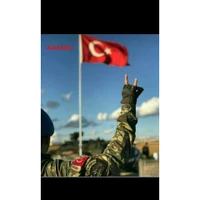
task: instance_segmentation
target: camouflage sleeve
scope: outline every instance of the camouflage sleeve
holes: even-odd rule
[[[47,155],[42,155],[41,170],[41,176],[44,177],[74,177],[85,176],[84,172],[84,166],[86,162],[90,157],[88,156],[83,156],[76,159],[72,161],[66,161],[59,159],[57,159],[53,160],[50,156],[50,155],[45,154]]]
[[[121,112],[117,120],[117,126],[115,134],[105,149],[103,153],[96,156],[89,157],[85,156],[77,159],[73,161],[54,160],[50,158],[42,158],[42,177],[49,176],[57,177],[68,176],[72,177],[85,176],[115,176],[120,175],[120,171],[122,166],[128,161],[131,153],[131,147],[134,141],[135,137],[135,126],[137,123],[137,119],[134,113],[135,113],[134,109],[128,104],[123,104],[122,107]]]
[[[67,161],[60,160],[58,159],[54,160],[51,158],[46,156],[46,158],[42,158],[41,167],[41,176],[44,177],[57,177],[68,176],[70,169],[72,161],[71,163],[71,161],[65,162]]]
[[[127,104],[122,104],[121,112],[117,120],[117,126],[115,134],[107,146],[102,154],[92,157],[91,157],[86,161],[85,168],[85,176],[113,176],[120,175],[120,170],[123,165],[129,160],[131,153],[131,147],[134,141],[135,137],[135,127],[138,121],[135,115],[135,108],[132,108],[131,105]]]

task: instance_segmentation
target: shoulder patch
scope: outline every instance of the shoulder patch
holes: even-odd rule
[[[81,157],[73,161],[72,164],[75,165],[82,167],[87,159],[90,157],[88,156],[83,156],[85,157]]]

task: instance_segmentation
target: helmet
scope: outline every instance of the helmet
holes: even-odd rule
[[[47,113],[42,109],[41,110],[41,136],[52,136],[54,132],[54,126],[52,121]]]

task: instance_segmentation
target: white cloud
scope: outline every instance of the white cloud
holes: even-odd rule
[[[138,117],[143,117],[157,115],[159,114],[159,99],[158,97],[154,97],[147,101],[142,103],[141,106],[136,107],[137,118]],[[97,115],[97,119],[100,120],[116,120],[118,117],[120,113],[121,109],[121,107],[113,111],[108,117],[108,114],[106,113],[100,113]]]
[[[153,97],[153,98],[147,101],[142,103],[141,106],[140,106],[136,108],[137,114],[138,117],[142,117],[149,116],[158,115],[159,113],[159,98],[157,97]]]
[[[50,145],[59,144],[60,144],[64,143],[67,138],[68,137],[57,133],[56,131],[53,135],[52,137],[51,135],[50,144]]]
[[[64,125],[60,128],[79,128],[79,115],[77,114],[73,114],[65,125]],[[98,125],[93,121],[91,121],[87,120],[83,115],[82,117],[82,127],[84,128],[90,126],[94,126]]]
[[[109,134],[113,133],[113,129],[106,129],[108,130],[104,130],[104,134]]]
[[[117,109],[110,114],[109,119],[117,119],[120,113],[121,109],[121,107]]]
[[[98,113],[97,118],[97,120],[101,121],[106,120],[110,120],[117,119],[118,115],[119,116],[121,109],[122,108],[119,108],[114,111],[108,116],[108,114],[106,113]]]
[[[99,113],[97,116],[97,120],[102,121],[102,120],[106,120],[107,118],[107,113]]]
[[[79,119],[79,115],[77,114],[73,114],[70,118],[68,122],[74,121],[78,121]]]
[[[62,96],[64,100],[69,101],[71,97],[72,93],[72,92],[65,94]]]

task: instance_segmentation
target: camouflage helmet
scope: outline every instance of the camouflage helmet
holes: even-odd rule
[[[54,126],[52,121],[47,113],[42,109],[41,110],[41,136],[52,136],[54,132]]]

